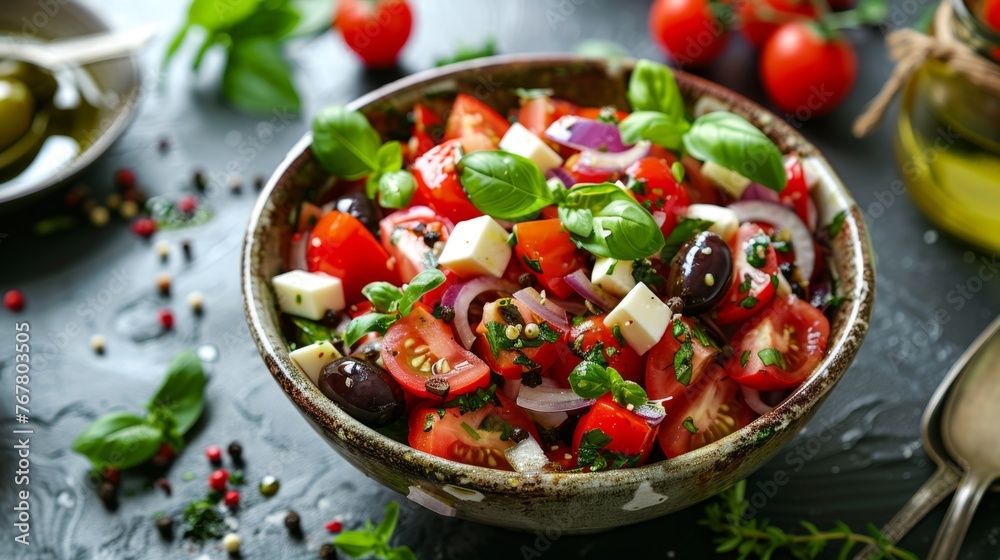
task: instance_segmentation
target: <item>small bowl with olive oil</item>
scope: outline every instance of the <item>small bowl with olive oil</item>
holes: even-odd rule
[[[0,129],[0,207],[6,209],[23,204],[44,192],[64,184],[104,153],[123,131],[130,120],[141,90],[139,62],[136,55],[81,66],[47,69],[17,60],[0,58],[0,122],[5,123]],[[25,0],[6,0],[0,14],[0,41],[18,43],[39,43],[65,38],[97,34],[109,31],[108,25],[92,11],[75,2],[52,3],[52,7],[46,10],[38,2]]]

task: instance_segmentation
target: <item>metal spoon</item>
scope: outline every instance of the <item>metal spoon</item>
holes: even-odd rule
[[[1000,317],[983,332],[957,360],[932,396],[925,410],[922,420],[922,435],[924,449],[929,458],[937,464],[937,470],[921,487],[900,510],[881,530],[885,538],[883,546],[895,544],[932,510],[954,491],[962,477],[961,469],[951,459],[942,437],[942,419],[944,406],[956,380],[965,370],[970,361],[982,348],[987,342],[992,340],[1000,328]],[[867,560],[877,554],[879,550],[875,545],[868,545],[855,556],[853,560]]]
[[[0,40],[0,59],[13,59],[31,63],[45,68],[54,69],[70,65],[80,65],[127,56],[138,50],[155,35],[155,25],[147,25],[123,31],[110,32],[45,42],[25,42],[9,40]]]
[[[996,406],[1000,399],[1000,337],[995,336],[999,322],[995,320],[987,332],[987,339],[980,338],[981,345],[969,360],[948,396],[942,415],[942,437],[947,451],[965,472],[928,556],[928,560],[954,560],[957,556],[976,509],[986,490],[1000,475],[1000,450],[996,429],[1000,422],[1000,407]]]

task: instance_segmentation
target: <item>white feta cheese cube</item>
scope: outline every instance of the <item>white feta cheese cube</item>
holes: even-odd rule
[[[498,147],[502,150],[519,155],[531,160],[538,165],[543,173],[553,168],[561,166],[563,162],[563,158],[538,137],[519,123],[513,123],[500,141]]]
[[[482,275],[494,276],[498,278],[502,276],[512,255],[512,248],[507,244],[508,232],[490,216],[482,216],[474,219],[459,222],[451,233],[439,258],[439,263],[464,278]]]
[[[749,179],[736,172],[718,165],[710,161],[706,161],[702,166],[701,171],[702,175],[715,185],[724,190],[735,199],[739,199],[751,182]]]
[[[623,297],[637,285],[632,275],[633,261],[620,261],[613,259],[601,257],[597,257],[591,275],[591,282],[608,293],[617,297]]]
[[[728,208],[711,204],[691,204],[688,208],[686,214],[686,218],[706,220],[713,222],[709,229],[727,241],[732,239],[740,225],[739,219],[735,212]]]
[[[291,352],[290,356],[293,361],[312,382],[318,386],[319,375],[326,364],[342,356],[332,344],[328,341],[322,341],[299,348]]]
[[[340,278],[318,273],[313,273],[301,270],[294,270],[274,277],[272,282],[281,310],[290,314],[312,320],[319,320],[324,316],[327,310],[340,311],[346,307],[343,285]]]
[[[672,316],[670,308],[654,293],[644,284],[639,282],[604,319],[604,324],[611,329],[618,325],[621,333],[627,344],[640,355],[643,355],[659,341],[666,331]]]

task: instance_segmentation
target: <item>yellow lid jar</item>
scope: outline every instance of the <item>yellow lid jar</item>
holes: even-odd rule
[[[945,231],[980,246],[1000,251],[1000,94],[995,90],[975,84],[946,60],[928,59],[909,79],[904,87],[895,134],[896,152],[903,178],[915,202],[928,217]],[[981,0],[942,0],[950,3],[951,14],[938,13],[931,33],[941,35],[941,25],[949,25],[950,34],[984,58],[997,65],[1000,58],[1000,36],[976,17]]]

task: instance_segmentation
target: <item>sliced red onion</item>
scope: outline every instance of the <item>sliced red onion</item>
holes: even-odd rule
[[[546,298],[565,310],[568,315],[580,316],[590,313],[584,302],[577,300],[569,300],[556,298],[548,296]]]
[[[658,227],[662,227],[666,220],[667,216],[665,212],[659,211],[653,211],[652,216]]]
[[[442,299],[442,304],[453,308],[455,313],[454,326],[460,341],[467,349],[471,348],[476,336],[469,323],[468,312],[470,305],[477,296],[485,292],[494,291],[505,293],[512,293],[517,290],[517,284],[501,279],[489,277],[480,277],[461,284],[451,286],[445,293]]]
[[[307,252],[308,243],[311,235],[311,230],[303,232],[298,238],[294,238],[289,247],[288,264],[289,270],[303,270],[308,271]]]
[[[807,201],[807,225],[811,232],[815,232],[817,228],[818,222],[818,211],[817,207],[815,203],[810,196]]]
[[[517,405],[525,409],[546,413],[563,412],[582,409],[594,404],[595,399],[586,399],[575,394],[572,390],[567,388],[539,386],[533,388],[522,384],[517,400]]]
[[[665,417],[665,411],[660,401],[650,401],[632,410],[634,413],[646,419],[647,423],[652,426],[659,425]]]
[[[573,273],[564,277],[564,280],[579,294],[584,298],[607,311],[614,309],[620,301],[592,283],[582,268]]]
[[[545,174],[546,179],[556,178],[567,188],[571,187],[576,184],[577,181],[569,171],[562,167],[556,167],[547,171]]]
[[[744,191],[741,197],[741,200],[746,201],[760,201],[780,203],[780,197],[777,192],[762,185],[755,183],[750,183]]]
[[[789,231],[796,257],[795,263],[801,278],[807,282],[811,277],[815,267],[815,250],[812,236],[809,229],[792,209],[780,204],[758,201],[739,201],[729,205],[730,209],[734,211],[741,222],[749,221],[770,223],[780,230]]]
[[[745,403],[755,412],[760,415],[764,415],[771,411],[773,407],[765,403],[761,398],[759,391],[742,385],[740,388],[743,394]]]
[[[583,118],[573,115],[566,115],[555,121],[545,132],[546,137],[562,145],[579,150],[592,150],[611,153],[625,152],[628,148],[622,142],[618,126],[612,123]]]
[[[642,140],[625,152],[616,153],[591,150],[581,150],[579,160],[579,166],[598,170],[613,171],[623,171],[633,163],[648,155],[651,145],[650,141]]]
[[[524,412],[528,417],[544,429],[549,430],[559,427],[569,418],[569,415],[565,412],[544,413],[525,409]]]
[[[506,458],[515,471],[520,472],[535,472],[542,471],[548,465],[549,461],[541,447],[535,439],[531,436],[514,445],[506,449],[504,452]]]
[[[531,287],[527,287],[518,291],[513,294],[514,298],[523,303],[536,315],[556,329],[566,332],[570,329],[566,311],[548,299],[543,300],[538,291]]]

